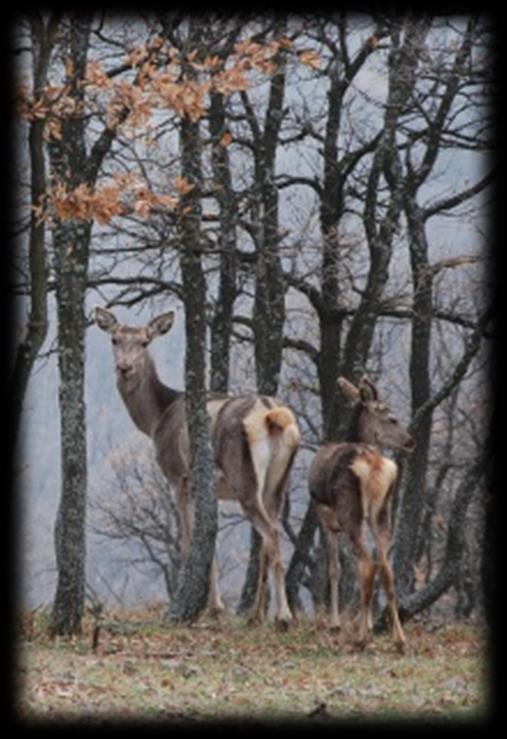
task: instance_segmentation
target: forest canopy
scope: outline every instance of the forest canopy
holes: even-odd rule
[[[402,471],[394,502],[392,556],[403,618],[408,618],[452,592],[455,612],[466,614],[481,606],[480,564],[488,495],[486,442],[489,420],[489,367],[492,311],[488,269],[494,150],[494,41],[490,17],[479,15],[449,17],[406,13],[299,15],[141,13],[126,17],[105,12],[79,14],[36,11],[17,22],[11,39],[15,62],[15,143],[12,276],[21,325],[12,378],[12,447],[31,418],[25,403],[30,381],[43,394],[43,380],[33,372],[43,358],[58,362],[60,426],[58,512],[55,516],[55,630],[72,631],[80,622],[87,585],[96,593],[100,566],[94,558],[96,535],[129,544],[131,556],[160,578],[160,598],[173,599],[180,560],[174,547],[175,511],[160,504],[164,484],[156,488],[145,447],[121,466],[119,477],[91,495],[90,457],[98,469],[101,452],[90,448],[89,417],[96,418],[92,387],[85,406],[85,378],[93,361],[86,350],[91,306],[98,303],[128,315],[154,315],[172,305],[185,319],[185,334],[176,348],[169,337],[162,356],[178,355],[188,399],[189,426],[199,452],[206,456],[205,393],[250,391],[279,396],[295,411],[303,436],[282,518],[287,589],[292,606],[321,605],[326,599],[324,546],[306,484],[309,461],[320,444],[343,438],[351,410],[335,385],[340,374],[355,383],[365,371],[373,376],[416,441],[416,453],[398,461]],[[246,542],[243,531],[234,604],[248,603],[255,571],[256,541]],[[355,597],[349,551],[342,545],[344,604]],[[227,549],[228,513],[218,518],[218,549]],[[146,497],[146,507],[137,506],[133,490]],[[118,487],[130,504],[118,509]],[[224,577],[231,554],[222,552]]]

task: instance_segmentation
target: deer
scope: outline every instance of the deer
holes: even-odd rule
[[[300,440],[300,432],[292,410],[272,397],[261,395],[244,395],[236,397],[224,394],[209,393],[206,404],[215,464],[215,489],[218,500],[235,500],[261,538],[260,564],[253,605],[249,619],[250,624],[262,623],[265,615],[267,578],[270,571],[275,592],[275,620],[282,629],[288,628],[292,618],[285,589],[285,577],[277,522],[287,488],[289,475]],[[195,504],[191,478],[189,441],[184,392],[166,386],[159,378],[155,363],[147,348],[154,339],[169,332],[174,323],[175,311],[169,311],[155,317],[145,326],[122,325],[111,310],[97,306],[92,310],[92,318],[98,327],[110,335],[116,372],[117,389],[135,426],[153,441],[156,460],[167,481],[178,511],[180,550],[184,559],[190,551]],[[218,570],[215,552],[210,573],[207,609],[210,614],[219,616],[225,610],[218,587]]]
[[[357,559],[357,574],[361,590],[358,620],[358,645],[365,646],[373,629],[371,605],[375,575],[380,570],[384,590],[386,595],[392,630],[392,637],[399,650],[403,651],[406,639],[400,620],[397,606],[393,571],[389,562],[391,503],[398,474],[398,466],[393,460],[381,454],[379,447],[386,447],[396,451],[412,452],[415,444],[408,431],[402,428],[387,404],[380,399],[376,386],[368,376],[364,375],[356,387],[344,377],[338,378],[338,386],[347,398],[355,404],[345,441],[328,443],[318,450],[311,463],[308,478],[310,495],[316,505],[316,514],[323,531],[326,543],[330,600],[329,626],[331,630],[340,630],[341,624],[338,603],[339,576],[338,533],[342,531],[348,536]],[[368,548],[365,537],[364,522],[369,526],[380,562],[376,565]]]

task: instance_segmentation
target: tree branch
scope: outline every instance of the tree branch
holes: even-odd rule
[[[441,199],[432,205],[425,208],[422,212],[423,219],[427,220],[433,216],[443,212],[451,210],[475,196],[489,186],[494,180],[498,173],[498,169],[494,168],[491,172],[472,186],[450,197]]]

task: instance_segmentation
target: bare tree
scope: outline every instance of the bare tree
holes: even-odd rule
[[[51,629],[54,634],[73,634],[79,632],[83,613],[86,551],[85,544],[85,522],[87,479],[86,422],[84,392],[86,316],[85,311],[91,235],[93,219],[79,216],[80,200],[71,196],[71,202],[78,206],[77,212],[66,213],[57,206],[52,234],[58,325],[58,355],[60,378],[61,443],[61,496],[55,526],[55,545],[58,579],[53,607]],[[57,102],[48,106],[44,118],[48,134],[47,150],[49,156],[50,178],[53,191],[88,192],[94,187],[104,159],[111,147],[119,125],[128,113],[128,107],[122,106],[113,122],[103,128],[89,148],[88,143],[88,121],[85,114],[86,77],[93,17],[90,13],[80,17],[65,15],[60,22],[60,54],[66,61],[62,84]]]
[[[468,148],[479,121],[472,114],[467,121],[461,118],[465,100],[479,109],[483,104],[484,80],[470,65],[470,55],[479,53],[488,31],[473,17],[464,28],[448,30],[453,37],[453,55],[440,54],[438,30],[431,18],[385,17],[356,55],[356,63],[365,49],[380,55],[387,49],[388,87],[383,129],[355,152],[350,151],[336,162],[338,148],[331,146],[338,131],[327,124],[327,172],[334,172],[335,195],[332,199],[335,219],[324,231],[321,211],[322,242],[327,245],[328,263],[317,287],[314,274],[305,279],[292,272],[289,279],[308,299],[323,326],[328,323],[326,346],[322,341],[315,359],[315,349],[304,342],[288,342],[322,367],[330,368],[326,378],[319,372],[324,433],[342,435],[347,416],[331,386],[338,369],[354,378],[372,359],[379,323],[391,315],[411,320],[412,341],[408,365],[413,396],[412,427],[422,453],[410,458],[398,499],[399,506],[395,545],[396,566],[401,589],[412,590],[417,541],[412,532],[418,531],[427,475],[426,461],[432,433],[432,412],[465,377],[471,362],[479,351],[488,316],[479,311],[463,324],[463,310],[442,309],[432,280],[443,269],[475,262],[467,257],[443,260],[442,265],[430,264],[427,221],[433,216],[452,211],[488,187],[494,176],[492,172],[456,193],[421,207],[418,196],[449,146]],[[359,293],[359,301],[354,304],[344,288],[345,251],[339,238],[341,221],[353,202],[359,203],[369,260],[364,278],[357,280],[357,263],[348,267],[354,292]],[[439,320],[464,327],[464,352],[450,358],[450,370],[439,388],[430,383],[432,346],[431,327]],[[410,311],[396,308],[397,297],[386,297],[394,247],[399,243],[401,216],[406,216],[407,236],[413,279],[413,300]],[[314,506],[310,503],[288,572],[288,591],[294,598],[305,567],[314,559],[309,555],[316,523]],[[323,46],[340,50],[339,61],[352,72],[352,61],[347,51],[346,18],[340,18],[334,30],[331,23],[321,23],[316,34]],[[477,138],[476,149],[489,146],[486,124]],[[316,178],[304,181],[324,201],[320,183]],[[318,124],[305,120],[306,133],[318,138]],[[330,82],[338,91],[341,69],[338,63]],[[325,311],[326,292],[333,298]],[[351,76],[345,74],[342,85],[346,86]],[[331,249],[332,242],[324,234],[332,234],[335,246]],[[329,398],[324,391],[328,383],[331,389]],[[338,106],[336,94],[328,99]],[[337,107],[333,121],[340,117]],[[330,426],[326,419],[336,418]]]
[[[57,289],[58,333],[58,350],[60,382],[61,448],[62,459],[61,478],[61,496],[55,526],[55,544],[58,578],[51,620],[51,629],[54,634],[74,634],[80,632],[85,596],[85,522],[87,479],[86,425],[84,395],[85,347],[85,322],[84,303],[87,285],[87,269],[91,224],[73,221],[57,222],[53,233],[54,261]],[[68,177],[75,188],[80,183],[86,170],[85,123],[82,117],[64,119],[62,126],[62,139],[52,139],[49,149],[51,178]],[[67,36],[67,50],[73,62],[72,69],[68,69],[66,82],[69,87],[69,96],[78,108],[82,101],[84,92],[77,82],[84,78],[92,17],[86,16],[78,20],[68,18],[62,29]]]
[[[46,338],[48,324],[47,317],[47,278],[48,274],[45,236],[46,232],[44,219],[40,215],[40,208],[47,185],[47,176],[44,152],[44,118],[34,118],[32,111],[27,110],[28,141],[30,176],[30,199],[31,205],[28,236],[30,310],[25,334],[16,351],[13,372],[9,387],[10,430],[8,435],[12,458],[18,438],[23,404],[29,378],[38,355]],[[27,25],[30,40],[32,83],[32,100],[44,103],[45,89],[47,84],[52,53],[55,47],[61,14],[53,11],[47,18],[42,13],[35,11],[28,20]]]
[[[490,314],[483,298],[481,215],[494,174],[485,167],[483,153],[493,147],[487,103],[491,82],[487,52],[491,42],[485,18],[472,16],[460,19],[393,13],[357,16],[339,12],[330,16],[246,17],[243,22],[211,13],[194,20],[176,13],[162,13],[124,27],[114,16],[89,30],[85,84],[70,97],[79,104],[92,100],[85,122],[67,114],[74,103],[52,107],[46,121],[51,168],[68,187],[61,202],[47,192],[54,217],[55,268],[47,286],[62,298],[67,287],[75,286],[74,324],[82,327],[83,270],[88,273],[88,284],[110,305],[136,306],[173,297],[186,308],[188,414],[195,418],[196,448],[205,443],[203,405],[208,337],[210,341],[211,388],[223,392],[240,377],[260,392],[280,390],[296,409],[304,432],[301,477],[305,477],[311,453],[322,443],[341,439],[349,421],[349,410],[334,388],[340,373],[356,381],[366,368],[390,390],[390,400],[415,436],[419,452],[402,468],[401,483],[394,495],[394,563],[406,615],[412,598],[424,592],[413,571],[431,558],[423,586],[429,587],[446,559],[446,547],[454,535],[449,515],[456,500],[458,521],[464,520],[478,500],[463,482],[469,470],[478,490],[484,477],[474,471],[479,448],[471,444],[452,473],[437,463],[439,449],[457,459],[457,439],[439,434],[445,411],[460,415],[489,332]],[[293,552],[286,579],[289,599],[295,604],[310,585],[313,602],[326,601],[324,542],[302,480],[284,520]],[[57,51],[74,48],[78,64],[64,69],[52,55],[69,90],[77,86],[81,40],[65,15]],[[59,218],[79,189],[85,217]],[[430,547],[433,516],[441,515],[445,523],[434,549]],[[247,601],[256,565],[252,555],[244,591]],[[216,512],[207,513],[206,541],[211,541]],[[354,572],[345,548],[340,555],[344,571]],[[450,546],[448,556],[462,558],[460,547]],[[458,165],[475,173],[466,179]],[[209,461],[209,447],[203,446],[203,460]],[[457,228],[443,235],[446,222]],[[354,579],[342,578],[345,591]],[[88,238],[94,220],[94,245]]]
[[[106,490],[102,488],[91,499],[92,514],[90,523],[93,532],[110,541],[122,542],[128,545],[137,544],[136,556],[131,555],[136,562],[140,562],[151,571],[158,571],[162,577],[169,602],[176,591],[178,572],[181,564],[179,519],[174,501],[167,488],[167,482],[155,460],[144,451],[141,459],[133,448],[122,453],[115,452],[110,459],[113,477]]]

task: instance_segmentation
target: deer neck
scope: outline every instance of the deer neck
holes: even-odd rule
[[[162,383],[157,374],[153,359],[147,357],[145,370],[135,383],[126,382],[119,378],[117,384],[120,393],[131,418],[139,430],[151,437],[153,432],[163,413],[167,408],[180,394]]]
[[[351,443],[375,444],[375,437],[373,431],[370,426],[362,408],[359,406],[353,411],[348,430],[346,440]]]

